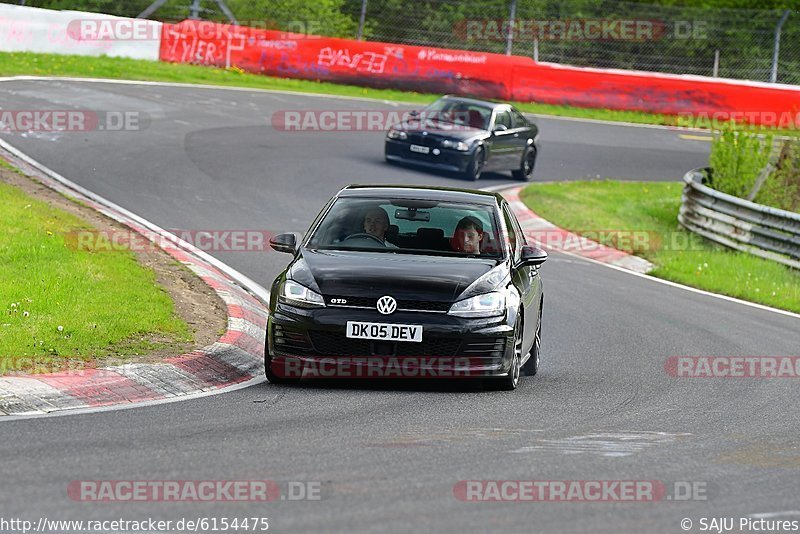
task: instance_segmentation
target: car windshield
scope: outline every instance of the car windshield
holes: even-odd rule
[[[365,250],[381,252],[428,255],[499,258],[503,256],[503,248],[498,237],[495,211],[492,206],[438,201],[380,198],[345,198],[336,200],[314,231],[307,243],[307,248],[326,250]]]
[[[421,111],[420,116],[426,117],[479,129],[487,130],[492,111],[489,107],[482,105],[465,101],[447,98],[442,98],[428,106]]]

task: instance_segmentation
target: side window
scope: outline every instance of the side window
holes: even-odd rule
[[[511,246],[513,256],[514,260],[518,260],[520,256],[520,250],[521,246],[519,243],[517,236],[518,228],[513,217],[509,214],[507,206],[503,206],[503,215],[505,222],[506,229],[508,233],[508,240]]]
[[[509,111],[499,111],[496,115],[495,123],[495,127],[502,125],[511,130],[511,117]]]
[[[528,244],[527,239],[524,232],[521,228],[518,221],[509,207],[508,209],[509,215],[516,233],[517,238],[520,248],[523,246]]]
[[[512,110],[512,124],[513,128],[521,128],[528,127],[528,122],[522,114],[516,110]]]

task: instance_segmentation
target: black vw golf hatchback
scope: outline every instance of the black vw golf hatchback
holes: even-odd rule
[[[266,377],[272,383],[294,383],[305,377],[336,378],[480,378],[496,389],[515,390],[522,374],[535,375],[539,367],[543,292],[539,269],[548,256],[542,249],[529,245],[508,203],[499,194],[480,191],[424,187],[388,186],[346,186],[326,204],[303,239],[295,234],[280,234],[271,239],[271,247],[294,257],[272,285],[265,355]]]

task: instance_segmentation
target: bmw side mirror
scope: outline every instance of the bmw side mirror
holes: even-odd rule
[[[414,117],[418,117],[420,114],[421,113],[417,110],[413,110],[409,112],[409,116]]]
[[[541,266],[548,258],[548,253],[542,249],[534,246],[529,246],[527,245],[522,247],[521,256],[521,262],[526,265],[537,267]]]
[[[270,239],[270,245],[273,250],[281,252],[294,254],[297,250],[297,239],[295,234],[290,233],[276,235]]]
[[[504,132],[508,130],[508,127],[504,125],[500,124],[494,127],[493,132],[494,133]]]

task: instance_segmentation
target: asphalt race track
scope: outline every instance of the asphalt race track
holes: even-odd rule
[[[215,396],[125,410],[0,422],[0,451],[3,461],[0,507],[5,518],[105,519],[269,517],[270,530],[278,532],[342,531],[373,532],[681,532],[680,520],[707,517],[752,517],[799,518],[798,449],[800,391],[792,379],[686,379],[669,377],[663,367],[669,356],[799,355],[800,320],[663,284],[555,253],[542,270],[546,294],[542,369],[537,377],[525,379],[516,393],[488,392],[470,384],[308,382],[297,388],[262,384]],[[0,132],[0,137],[66,177],[167,229],[304,231],[325,200],[347,183],[394,183],[470,186],[457,178],[384,164],[382,132],[284,132],[273,129],[268,118],[278,110],[391,108],[387,104],[259,92],[54,81],[0,82],[0,105],[4,109],[84,109],[145,112],[151,119],[147,129],[137,132],[95,132],[27,135]],[[669,130],[540,118],[542,150],[536,173],[538,181],[607,177],[677,181],[686,170],[706,164],[709,143]],[[320,482],[321,500],[267,503],[81,503],[69,499],[66,488],[74,480],[257,480]],[[468,503],[454,498],[453,488],[460,480],[651,480],[705,484],[707,500],[624,503]],[[267,287],[289,258],[274,252],[216,252],[215,256]],[[477,184],[482,187],[513,183],[508,175],[488,175]]]

